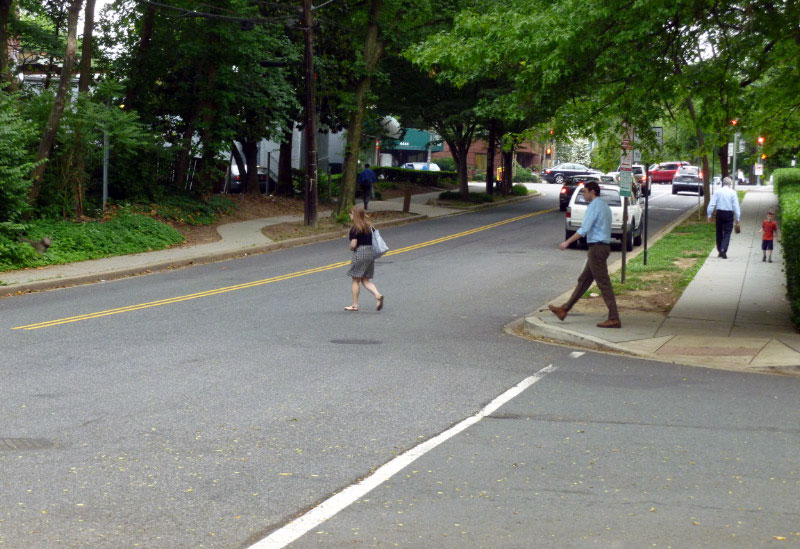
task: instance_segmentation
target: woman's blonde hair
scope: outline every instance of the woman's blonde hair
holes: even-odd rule
[[[363,206],[361,205],[356,205],[351,209],[353,225],[359,233],[367,233],[371,232],[372,224],[369,219]]]

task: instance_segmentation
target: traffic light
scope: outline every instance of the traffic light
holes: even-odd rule
[[[546,151],[546,156],[549,157],[552,153],[552,149],[549,147],[547,147],[545,153]]]
[[[738,125],[738,119],[732,119],[730,122],[732,126],[734,126]]]
[[[376,146],[375,144],[376,149],[379,149],[380,147],[380,140],[376,140]]]
[[[550,129],[549,132],[549,133],[551,136],[554,135],[554,129]]]
[[[768,156],[764,153],[762,153],[760,157],[762,159],[760,160],[765,160],[767,157]]]
[[[757,139],[757,141],[759,145],[763,145],[765,140],[763,136],[759,136]]]

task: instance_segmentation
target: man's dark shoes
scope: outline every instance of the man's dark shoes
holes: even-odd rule
[[[621,328],[621,321],[618,319],[608,319],[604,321],[597,324],[597,327],[606,328]]]
[[[559,320],[563,321],[566,316],[567,316],[568,312],[565,308],[552,305],[548,305],[549,308],[552,313],[556,315]]]
[[[724,258],[722,259],[727,259],[727,257],[726,252],[720,252],[719,257]]]

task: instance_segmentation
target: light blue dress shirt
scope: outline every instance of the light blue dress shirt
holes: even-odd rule
[[[728,186],[723,186],[714,193],[709,203],[707,211],[707,218],[711,217],[715,209],[722,210],[731,211],[735,213],[735,219],[738,223],[740,219],[740,207],[737,193]]]
[[[612,213],[608,204],[602,198],[597,197],[589,203],[581,227],[576,231],[586,239],[587,243],[603,242],[610,245],[611,235]]]

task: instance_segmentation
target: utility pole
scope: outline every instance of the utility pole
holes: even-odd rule
[[[318,188],[317,181],[316,139],[315,118],[314,85],[315,75],[313,61],[313,20],[311,0],[303,0],[303,23],[305,47],[304,63],[305,73],[305,119],[304,123],[306,136],[306,167],[304,224],[317,227]]]

